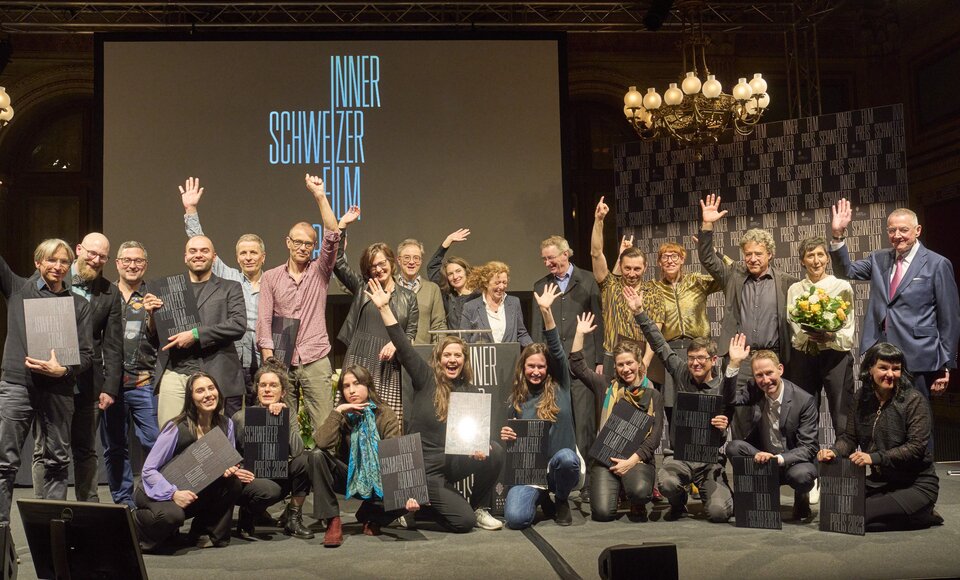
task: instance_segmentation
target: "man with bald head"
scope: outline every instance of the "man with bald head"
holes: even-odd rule
[[[184,259],[188,272],[188,282],[195,296],[201,324],[196,328],[173,335],[162,345],[158,353],[155,377],[159,377],[158,420],[161,430],[166,423],[180,413],[183,407],[186,383],[189,376],[198,371],[206,372],[215,379],[225,400],[224,414],[230,416],[241,408],[244,390],[241,362],[233,342],[241,339],[246,329],[246,318],[243,291],[238,282],[220,278],[211,273],[216,254],[213,244],[207,236],[193,236],[186,242]],[[148,293],[143,300],[144,307],[151,316],[164,305],[161,299]],[[157,326],[151,325],[154,332]]]
[[[93,339],[93,359],[91,367],[78,375],[71,430],[71,446],[74,466],[75,494],[78,501],[98,502],[98,463],[96,436],[100,411],[109,407],[119,395],[122,373],[122,305],[117,287],[103,277],[103,268],[109,258],[110,242],[102,233],[93,232],[88,234],[75,247],[76,257],[64,282],[74,294],[84,298],[90,305],[89,322]],[[38,438],[34,449],[32,473],[36,497],[43,497],[42,484],[45,478],[42,439]]]
[[[272,321],[274,317],[298,319],[300,323],[289,371],[290,382],[293,387],[285,400],[293,413],[298,411],[297,398],[301,392],[313,430],[317,429],[331,412],[333,403],[331,383],[332,367],[329,358],[331,345],[326,326],[325,311],[330,278],[333,272],[340,235],[338,222],[327,198],[323,181],[318,177],[307,174],[304,182],[319,207],[324,234],[318,259],[311,259],[318,242],[317,232],[311,224],[304,222],[297,223],[289,231],[285,241],[290,255],[286,263],[265,272],[261,279],[260,301],[258,306],[257,343],[264,359],[273,356],[274,346],[272,331]]]
[[[916,388],[926,396],[943,394],[948,386],[951,369],[956,368],[958,343],[960,336],[960,301],[952,264],[947,258],[924,247],[919,240],[921,229],[916,213],[906,208],[895,209],[887,218],[887,233],[891,248],[876,251],[857,261],[851,261],[845,242],[846,230],[852,220],[853,212],[849,201],[841,198],[832,210],[832,241],[830,251],[835,275],[842,279],[870,281],[870,296],[861,334],[860,353],[864,352],[879,342],[890,342],[904,351]]]

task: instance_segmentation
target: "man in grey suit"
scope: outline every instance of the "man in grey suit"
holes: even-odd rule
[[[903,350],[909,363],[909,370],[914,376],[914,384],[927,398],[944,392],[949,384],[950,369],[956,368],[958,340],[960,336],[960,299],[952,265],[948,259],[924,247],[918,240],[921,230],[916,213],[906,208],[895,209],[887,218],[887,233],[891,246],[891,250],[878,250],[863,259],[852,262],[845,243],[845,230],[852,220],[852,209],[849,200],[840,199],[832,211],[832,241],[830,251],[835,275],[842,279],[871,281],[870,297],[862,331],[860,351],[864,352],[879,342],[889,342]]]
[[[224,415],[230,416],[241,408],[244,386],[241,364],[234,342],[242,338],[246,329],[246,315],[243,291],[238,282],[220,278],[212,274],[212,265],[216,255],[212,242],[205,236],[194,236],[187,241],[185,249],[185,262],[188,268],[188,279],[196,297],[200,320],[200,327],[171,336],[158,354],[155,376],[159,378],[158,420],[160,427],[182,411],[186,382],[191,374],[200,371],[210,374],[216,381],[225,400]],[[153,293],[144,296],[144,307],[151,315],[164,305]]]
[[[605,335],[603,325],[604,318],[600,298],[600,290],[593,273],[575,266],[570,260],[573,253],[567,240],[559,236],[551,236],[541,242],[541,255],[548,274],[534,283],[534,292],[542,295],[547,284],[556,284],[562,293],[559,299],[555,300],[551,308],[565,352],[569,354],[572,349],[572,342],[576,333],[577,316],[585,312],[592,312],[599,329],[584,341],[583,354],[585,362],[599,373],[603,372],[604,353],[603,340]],[[582,454],[586,454],[592,445],[597,431],[599,405],[595,399],[595,394],[577,378],[571,376],[571,391],[577,446]],[[534,308],[531,331],[534,342],[544,342],[544,323],[539,309]],[[589,499],[588,494],[581,492],[581,499]],[[590,489],[585,483],[584,489]]]
[[[756,351],[751,362],[752,378],[745,384],[736,386],[741,364],[748,358],[751,350],[744,334],[739,334],[730,341],[728,349],[730,360],[724,385],[724,395],[728,404],[746,407],[750,412],[750,427],[744,436],[727,443],[726,452],[728,457],[753,457],[757,463],[766,463],[774,459],[780,467],[780,482],[791,486],[795,493],[793,516],[795,520],[805,520],[811,517],[809,494],[817,478],[817,468],[814,462],[819,449],[818,436],[819,414],[812,396],[796,385],[782,378],[784,368],[775,352],[768,350]]]
[[[752,351],[769,350],[776,352],[780,361],[787,365],[790,351],[790,329],[787,318],[786,298],[789,287],[799,280],[770,265],[776,250],[774,239],[768,231],[760,229],[747,230],[740,238],[740,247],[743,254],[743,262],[726,264],[714,250],[713,225],[727,214],[727,210],[719,211],[721,197],[710,193],[701,203],[702,221],[697,250],[700,262],[709,274],[723,286],[725,307],[718,343],[722,355],[728,355],[725,348],[736,334],[743,333]],[[732,422],[733,437],[743,438],[747,419],[744,413],[737,411]],[[747,363],[741,371],[737,384],[743,385],[752,377]]]

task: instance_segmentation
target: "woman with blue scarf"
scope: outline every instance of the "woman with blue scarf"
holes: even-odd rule
[[[415,500],[408,500],[406,510],[385,512],[382,503],[383,494],[378,452],[379,441],[400,436],[399,420],[393,410],[382,402],[376,393],[371,373],[363,366],[353,365],[343,369],[338,386],[342,403],[335,408],[314,434],[316,448],[310,457],[311,472],[317,475],[314,485],[314,518],[325,520],[327,528],[324,538],[324,547],[338,547],[343,543],[342,525],[336,493],[342,493],[346,497],[364,500],[356,515],[357,520],[362,523],[364,535],[379,535],[381,528],[408,511],[415,511],[420,508]]]
[[[647,520],[646,505],[651,499],[656,474],[654,454],[660,442],[663,425],[663,398],[646,377],[646,369],[642,361],[643,349],[640,344],[631,340],[622,340],[614,346],[615,377],[612,383],[590,369],[584,361],[582,350],[585,335],[595,331],[594,318],[591,312],[579,316],[576,332],[571,348],[570,363],[572,374],[593,390],[601,402],[599,428],[603,427],[617,402],[624,400],[653,417],[653,426],[649,431],[637,433],[638,450],[627,459],[611,458],[612,466],[608,468],[594,460],[590,466],[591,517],[596,521],[611,521],[616,518],[621,487],[631,505],[629,517],[633,522]]]

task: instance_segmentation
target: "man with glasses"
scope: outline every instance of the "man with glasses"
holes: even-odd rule
[[[323,237],[319,259],[310,259],[318,241],[317,233],[311,224],[304,222],[297,223],[290,230],[286,239],[289,256],[285,264],[264,272],[261,281],[256,337],[263,359],[273,356],[272,319],[276,317],[299,319],[300,323],[289,374],[291,386],[286,402],[294,414],[298,412],[301,393],[309,416],[312,429],[318,428],[331,412],[333,403],[333,392],[331,384],[332,368],[329,356],[331,347],[326,325],[325,312],[330,278],[333,272],[340,235],[337,220],[327,198],[323,181],[318,177],[307,174],[304,182],[320,208]]]
[[[686,504],[687,498],[686,487],[691,484],[697,486],[708,520],[715,523],[725,523],[733,513],[733,498],[725,471],[725,458],[720,454],[713,463],[682,461],[673,458],[671,450],[665,450],[662,465],[657,477],[659,492],[669,501],[671,508],[665,519],[674,520],[681,518],[687,511]],[[723,377],[718,371],[717,344],[708,337],[694,337],[684,348],[685,356],[673,349],[652,319],[638,309],[636,318],[649,344],[673,381],[676,391],[713,395],[723,395]],[[728,425],[728,418],[721,413],[711,418],[710,425],[724,433]],[[641,298],[632,306],[642,306]]]
[[[576,334],[577,316],[585,312],[592,312],[598,325],[598,330],[584,341],[583,356],[586,363],[601,373],[604,360],[604,314],[601,308],[601,297],[595,274],[577,267],[569,260],[573,252],[567,240],[559,236],[552,236],[541,242],[541,255],[548,274],[534,283],[534,292],[542,296],[547,284],[556,284],[563,294],[552,304],[551,309],[565,352],[572,353],[572,342]],[[599,404],[596,394],[579,380],[571,375],[571,394],[577,445],[582,455],[586,455],[593,443],[597,432]],[[544,322],[539,308],[533,308],[531,333],[535,342],[545,342]],[[581,492],[581,501],[589,501],[589,486],[585,483]]]
[[[447,330],[446,317],[440,289],[436,283],[422,278],[419,273],[422,264],[423,246],[417,239],[406,239],[399,244],[397,251],[399,271],[396,281],[399,285],[412,291],[417,295],[417,301],[419,309],[419,321],[418,330],[414,343],[419,344],[427,344],[439,342],[441,334],[430,334],[430,330]]]
[[[99,472],[96,439],[99,411],[109,408],[119,395],[122,369],[122,337],[121,304],[117,287],[103,277],[103,268],[109,259],[110,241],[101,233],[91,232],[75,247],[76,257],[64,282],[74,294],[87,300],[91,306],[89,320],[93,341],[93,361],[91,367],[76,377],[77,382],[71,427],[71,447],[74,465],[75,495],[78,501],[99,502],[97,489]],[[44,469],[42,440],[38,438],[34,448],[32,472],[35,494],[40,498],[43,494]]]
[[[148,290],[144,278],[148,264],[148,253],[139,241],[126,241],[120,245],[115,262],[119,275],[117,287],[122,299],[123,358],[122,365],[122,388],[113,405],[104,410],[99,432],[103,445],[108,484],[114,502],[135,508],[133,496],[134,486],[127,439],[128,429],[128,417],[133,420],[135,433],[146,456],[153,446],[159,433],[157,415],[157,402],[154,393],[154,377],[158,348],[156,335],[148,329],[149,319],[143,302]]]
[[[9,522],[13,490],[27,433],[36,417],[43,453],[42,498],[66,500],[71,453],[70,448],[71,426],[74,410],[74,393],[77,377],[89,369],[93,359],[92,332],[89,320],[90,302],[72,292],[64,281],[75,257],[68,243],[58,239],[49,239],[40,243],[34,253],[34,262],[37,272],[28,279],[16,275],[0,257],[0,290],[7,302],[7,329],[0,380],[0,522]],[[53,351],[46,360],[28,357],[24,300],[71,297],[76,319],[80,364],[68,367],[61,365]]]
[[[266,256],[264,243],[259,235],[248,233],[240,236],[235,247],[237,261],[239,269],[228,266],[219,256],[214,260],[212,271],[218,277],[239,282],[243,290],[246,309],[246,331],[242,339],[235,344],[241,360],[247,392],[247,404],[252,403],[256,397],[256,392],[253,382],[253,377],[260,364],[260,354],[256,345],[256,324],[258,313],[258,303],[261,279]],[[197,208],[204,191],[197,178],[189,177],[180,189],[184,212],[185,231],[188,237],[204,235],[201,225]]]
[[[960,301],[952,264],[947,258],[928,249],[919,242],[921,228],[916,213],[906,208],[895,209],[887,218],[887,234],[892,249],[875,251],[863,259],[852,262],[845,241],[846,229],[852,220],[852,207],[848,200],[842,199],[833,207],[831,255],[834,274],[841,279],[870,281],[870,296],[861,336],[860,353],[879,342],[889,342],[901,348],[906,355],[915,385],[926,397],[943,394],[949,384],[950,369],[956,368],[958,341],[960,337]]]

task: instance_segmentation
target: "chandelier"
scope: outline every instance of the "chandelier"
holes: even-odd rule
[[[632,85],[624,97],[624,113],[627,120],[641,139],[648,141],[668,136],[683,146],[700,146],[716,143],[721,135],[731,127],[740,135],[749,135],[770,103],[766,82],[760,73],[755,74],[752,79],[740,78],[730,94],[724,93],[721,84],[710,71],[706,63],[705,48],[710,39],[704,34],[699,2],[689,2],[691,8],[683,14],[683,38],[681,44],[684,74],[679,83],[671,83],[662,96],[652,87],[643,95]],[[701,81],[700,72],[706,76],[706,81]]]
[[[14,115],[14,111],[11,105],[11,100],[4,87],[0,87],[0,127],[6,126],[13,117]]]

